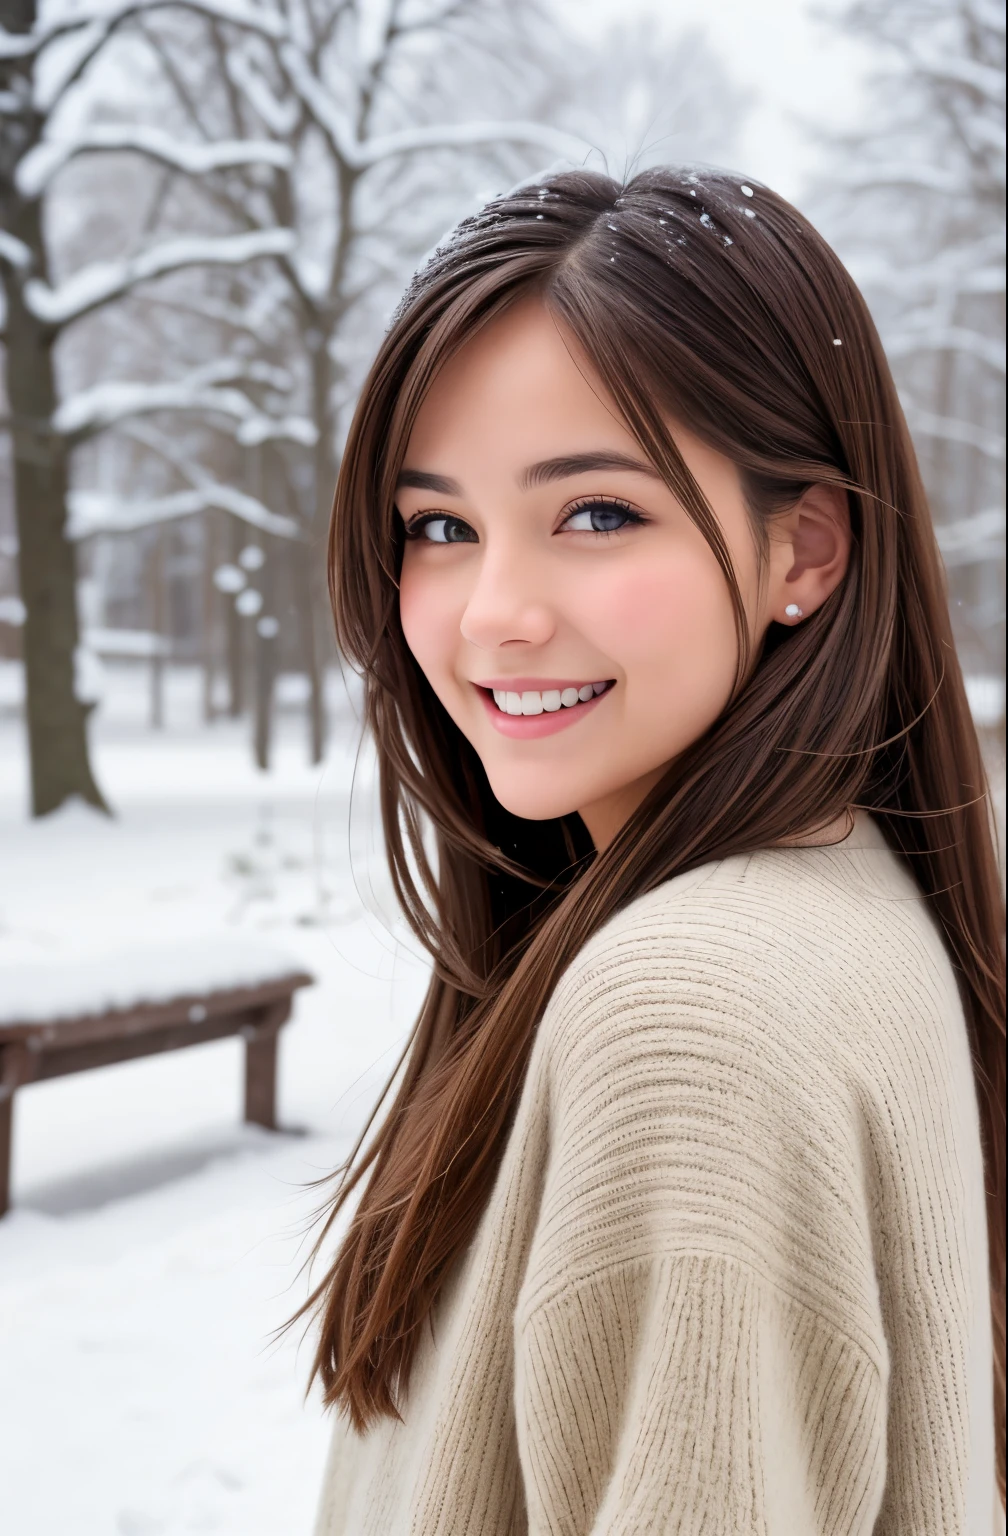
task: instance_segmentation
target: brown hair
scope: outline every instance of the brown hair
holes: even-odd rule
[[[322,1327],[314,1366],[329,1404],[341,1403],[357,1430],[398,1410],[419,1332],[450,1265],[471,1238],[495,1176],[540,1015],[561,973],[594,932],[631,899],[702,863],[771,845],[830,822],[849,804],[868,809],[913,873],[941,927],[960,983],[976,1080],[985,1161],[999,1486],[1005,1492],[1005,1044],[1004,910],[984,765],[953,642],[943,570],[912,446],[878,336],[859,292],[834,253],[796,210],[766,188],[722,174],[663,170],[645,171],[624,185],[596,173],[565,172],[497,199],[462,225],[412,282],[385,336],[354,413],[336,490],[330,538],[330,582],[339,644],[365,679],[367,724],[378,748],[381,808],[392,880],[408,922],[433,959],[433,977],[407,1049],[345,1165],[316,1252],[351,1193],[371,1171],[330,1268],[301,1310],[317,1307]],[[716,552],[735,606],[739,658],[734,692],[717,721],[678,758],[608,846],[596,855],[576,814],[553,822],[523,822],[497,803],[476,754],[442,707],[408,649],[397,616],[402,533],[393,491],[417,409],[438,369],[488,320],[525,293],[537,292],[596,368],[646,452]],[[836,591],[798,628],[773,625],[755,655],[727,548],[711,509],[685,467],[666,424],[671,415],[733,461],[741,472],[757,551],[765,559],[770,519],[818,481],[847,489],[854,539],[848,571]],[[437,861],[430,861],[422,837],[425,817],[433,828]],[[367,1146],[369,1130],[398,1077],[398,1087]]]

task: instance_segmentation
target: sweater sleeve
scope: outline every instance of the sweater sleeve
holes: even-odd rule
[[[745,1531],[773,1536],[827,1536],[873,1532],[885,1481],[885,1393],[877,1368],[857,1343],[738,1264],[718,1255],[689,1254],[611,1266],[559,1292],[527,1315],[516,1343],[517,1422],[530,1536],[718,1536]]]
[[[769,1536],[879,1536],[887,1467],[888,1348],[882,1318],[862,1143],[849,1073],[834,1051],[833,1009],[820,1013],[810,985],[796,1002],[767,977],[767,964],[736,964],[734,946],[684,928],[674,947],[651,936],[643,919],[627,934],[592,951],[544,1016],[543,1060],[550,1085],[550,1138],[538,1216],[514,1321],[516,1424],[531,1536],[714,1536],[745,1531]],[[911,1536],[898,1521],[885,1536]]]

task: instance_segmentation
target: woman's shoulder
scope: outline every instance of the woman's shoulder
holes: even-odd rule
[[[751,1019],[754,1029],[783,1032],[794,1048],[796,1015],[828,1009],[836,1029],[853,1034],[878,1012],[916,1010],[946,1021],[960,1009],[954,976],[939,927],[904,859],[889,847],[875,818],[859,810],[851,835],[837,844],[771,848],[712,861],[673,878],[629,903],[589,940],[560,979],[542,1023],[556,1050],[604,1045],[612,1034],[624,1035],[619,1022],[641,1012],[673,1029],[677,1017],[702,1015],[715,1022],[736,1015]]]

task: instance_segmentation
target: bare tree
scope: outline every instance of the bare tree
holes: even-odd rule
[[[223,144],[272,142],[286,154],[268,179],[252,163],[199,183],[209,203],[237,231],[255,232],[281,225],[297,233],[291,251],[278,259],[274,275],[239,278],[231,295],[232,346],[254,334],[258,348],[270,348],[294,376],[305,451],[275,456],[287,480],[285,504],[300,520],[303,541],[290,551],[299,598],[302,663],[310,684],[311,758],[320,760],[325,738],[322,653],[329,631],[322,546],[346,416],[360,384],[361,365],[412,263],[466,207],[466,188],[513,178],[547,153],[585,153],[587,145],[538,121],[473,116],[492,94],[510,10],[487,0],[396,0],[381,9],[351,0],[282,0],[283,37],[233,30],[209,18],[199,26],[203,36],[181,35],[169,15],[145,25],[144,35],[171,89],[182,128],[195,140],[193,152],[210,156]],[[209,60],[195,89],[190,59]],[[245,442],[266,440],[261,426],[245,432]]]
[[[74,690],[74,657],[78,647],[73,539],[102,529],[120,530],[217,507],[300,544],[306,669],[312,681],[312,747],[316,760],[323,748],[322,679],[318,656],[318,542],[338,461],[339,413],[348,403],[347,316],[392,268],[382,255],[387,207],[373,194],[383,169],[441,153],[466,154],[518,143],[558,152],[573,141],[532,122],[421,122],[404,86],[423,54],[446,29],[484,9],[473,0],[397,0],[383,9],[345,0],[278,0],[272,7],[239,0],[100,0],[49,26],[37,17],[34,0],[4,0],[0,61],[5,108],[0,127],[0,270],[7,299],[6,360],[14,455],[34,813],[43,815],[74,793],[103,804],[88,761],[84,706]],[[303,412],[278,413],[276,372],[246,346],[209,359],[179,380],[106,378],[60,400],[52,350],[65,331],[143,286],[188,268],[236,270],[270,256],[277,263],[273,281],[260,270],[229,307],[246,342],[260,330],[286,331],[284,350],[293,361]],[[277,440],[298,444],[311,454],[309,478],[293,472],[290,499],[299,520],[273,514],[248,492],[218,482],[175,444],[160,444],[182,484],[167,496],[119,501],[99,489],[68,494],[69,455],[97,433],[153,415],[149,446],[166,411],[221,421],[246,448]],[[186,204],[197,225],[116,260],[86,263],[54,286],[42,207],[57,177],[81,156],[133,155],[200,193]],[[175,125],[106,120],[63,110],[68,97],[127,30],[155,55],[177,108]],[[425,222],[414,216],[404,222],[415,241]],[[427,239],[437,208],[427,205]]]
[[[0,10],[0,266],[5,304],[4,355],[13,455],[20,586],[25,609],[24,650],[33,811],[45,815],[73,794],[105,808],[89,762],[86,731],[87,703],[74,683],[79,638],[74,547],[68,528],[68,462],[74,443],[142,403],[126,390],[116,398],[108,391],[59,405],[53,348],[67,328],[143,283],[190,266],[219,263],[233,265],[290,251],[292,232],[276,227],[230,236],[165,241],[124,260],[88,264],[54,286],[42,205],[49,185],[61,165],[82,152],[112,148],[100,129],[67,128],[67,105],[118,30],[139,12],[154,10],[154,0],[128,0],[82,7],[50,24],[38,15],[37,0],[3,0]],[[187,0],[188,8],[276,31],[267,14],[230,0]],[[206,166],[189,162],[167,136],[152,130],[132,147],[152,158],[193,174]],[[217,152],[216,163],[267,156],[276,159],[278,148],[241,145]]]
[[[1004,676],[1005,436],[1005,12],[994,0],[860,0],[843,15],[843,24],[871,41],[883,62],[867,96],[870,130],[835,145],[829,179],[815,194],[819,216],[873,307],[916,441],[935,514],[959,639],[968,666],[977,672]]]

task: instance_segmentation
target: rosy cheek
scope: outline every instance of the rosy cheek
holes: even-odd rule
[[[608,574],[608,579],[592,584],[587,608],[593,617],[587,633],[594,633],[603,649],[610,649],[615,659],[628,660],[638,652],[642,657],[654,657],[680,637],[685,638],[706,626],[710,579],[706,571],[697,570],[691,562],[676,561],[664,566],[649,560]]]
[[[400,620],[406,642],[421,668],[433,685],[439,672],[450,666],[458,630],[458,620],[444,582],[418,560],[412,565],[407,556],[401,575],[399,598]]]

